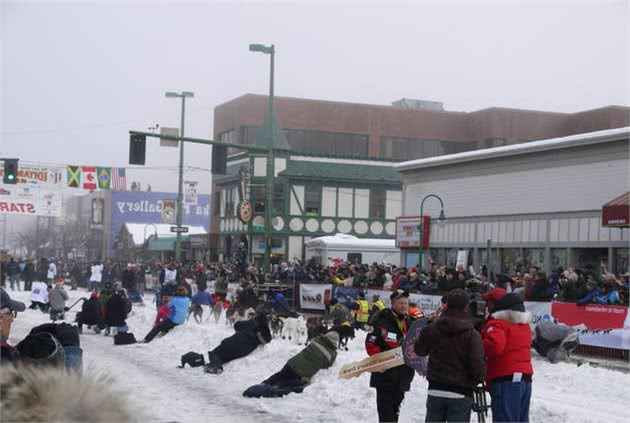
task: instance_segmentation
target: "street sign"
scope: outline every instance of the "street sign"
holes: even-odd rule
[[[175,233],[187,233],[189,230],[189,228],[185,226],[177,227],[179,226],[171,226],[170,228],[170,232]]]
[[[264,226],[253,226],[254,233],[255,232],[264,232]]]

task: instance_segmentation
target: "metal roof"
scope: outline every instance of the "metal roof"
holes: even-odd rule
[[[630,127],[620,128],[598,131],[558,138],[522,143],[506,146],[471,151],[403,162],[395,165],[396,169],[401,172],[434,167],[470,162],[549,151],[597,144],[628,139],[630,136]]]

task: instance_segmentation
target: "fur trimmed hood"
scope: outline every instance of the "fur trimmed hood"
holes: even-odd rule
[[[64,367],[24,367],[2,366],[0,373],[1,415],[2,422],[71,422],[85,421],[96,422],[132,422],[131,413],[119,395],[105,387],[111,382],[105,377],[96,377],[67,372]]]
[[[501,310],[491,314],[491,317],[498,320],[502,320],[506,321],[510,323],[519,324],[530,324],[532,320],[532,316],[531,312],[524,311],[508,310]]]

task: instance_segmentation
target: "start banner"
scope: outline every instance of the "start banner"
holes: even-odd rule
[[[3,185],[0,188],[0,214],[10,214],[36,216],[57,217],[62,216],[63,206],[62,196],[61,192],[30,187],[18,187]]]
[[[300,284],[300,306],[302,309],[319,310],[326,310],[326,304],[331,298],[332,284]]]

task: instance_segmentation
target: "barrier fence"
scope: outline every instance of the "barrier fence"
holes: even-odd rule
[[[542,322],[551,321],[576,327],[578,331],[580,342],[578,353],[606,358],[627,359],[630,348],[630,315],[626,306],[612,306],[591,304],[580,306],[573,303],[557,302],[525,302],[525,309],[532,313],[532,323],[536,325]],[[337,286],[330,284],[309,284],[299,285],[299,304],[301,309],[324,311],[329,300],[334,297],[343,302],[348,298],[359,299],[359,289]],[[409,302],[414,302],[422,309],[425,314],[429,314],[437,309],[440,305],[441,295],[428,295],[411,293]],[[390,291],[368,289],[366,297],[369,302],[376,295],[389,306],[389,299]]]

